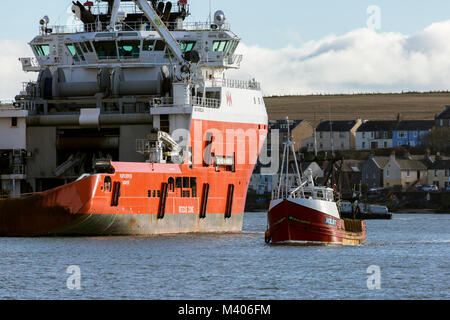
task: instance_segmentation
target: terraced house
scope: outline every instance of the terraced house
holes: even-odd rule
[[[403,121],[399,122],[394,131],[392,137],[392,143],[393,147],[406,146],[415,147],[419,146],[423,144],[423,137],[431,131],[435,124],[435,121],[431,120],[411,120],[407,121]]]
[[[356,133],[356,150],[364,150],[387,149],[393,147],[393,133],[397,126],[398,121],[364,121],[358,129]]]
[[[443,189],[450,186],[450,160],[445,160],[437,159],[428,169],[428,183],[436,186],[441,189]]]
[[[327,151],[350,150],[355,149],[356,135],[356,131],[363,121],[359,119],[358,120],[340,121],[325,121],[320,123],[316,128],[315,137],[313,136],[303,140],[302,147],[306,147],[309,152],[314,152],[316,143],[317,151]]]
[[[405,191],[417,185],[427,184],[427,173],[428,169],[426,160],[414,160],[410,158],[406,158],[396,157],[395,153],[393,152],[390,157],[388,162],[383,170],[384,188],[397,188]]]

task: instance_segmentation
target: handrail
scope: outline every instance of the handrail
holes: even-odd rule
[[[69,25],[53,25],[46,28],[52,32],[46,33],[40,26],[39,31],[40,35],[47,34],[73,34],[78,33],[101,32],[108,32],[109,22],[99,23],[93,23]],[[166,22],[165,24],[170,31],[203,31],[218,30],[211,26],[208,22],[184,22],[181,24],[174,22]],[[155,31],[155,30],[149,21],[129,21],[127,22],[117,23],[116,26],[117,30],[114,32],[127,31]],[[222,30],[229,31],[231,28],[229,24],[225,24],[219,29]]]
[[[254,90],[261,90],[261,88],[260,83],[259,83],[254,80],[247,81],[243,80],[227,79],[212,79],[212,86],[226,87],[229,88],[245,89]]]
[[[198,106],[209,108],[213,108],[216,109],[220,108],[221,101],[218,99],[209,98],[197,97],[192,97],[192,104]]]

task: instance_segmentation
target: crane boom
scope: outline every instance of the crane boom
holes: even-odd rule
[[[179,44],[176,40],[172,33],[171,33],[155,11],[149,4],[146,0],[132,0],[139,8],[150,22],[154,28],[166,43],[170,50],[174,55],[178,62],[182,66],[186,64],[186,62],[183,56],[183,53]],[[111,16],[110,28],[114,27],[118,17],[119,8],[122,0],[114,0],[113,8]]]

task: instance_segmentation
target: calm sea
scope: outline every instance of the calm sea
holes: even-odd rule
[[[367,221],[368,231],[367,245],[356,247],[291,247],[269,246],[264,243],[264,231],[266,227],[266,215],[262,213],[246,213],[243,233],[228,235],[189,235],[142,237],[52,238],[0,238],[0,299],[7,299],[450,299],[450,215],[422,214],[395,214],[393,220]],[[375,282],[380,289],[368,290],[369,266],[379,270],[379,276]]]

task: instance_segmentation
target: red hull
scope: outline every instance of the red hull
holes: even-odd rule
[[[265,236],[270,238],[272,243],[286,243],[315,244],[324,245],[328,244],[349,245],[357,245],[365,243],[366,239],[366,226],[365,221],[340,219],[328,214],[294,202],[289,200],[284,200],[272,206],[268,214],[269,231]],[[318,200],[308,200],[304,199],[305,202]]]

